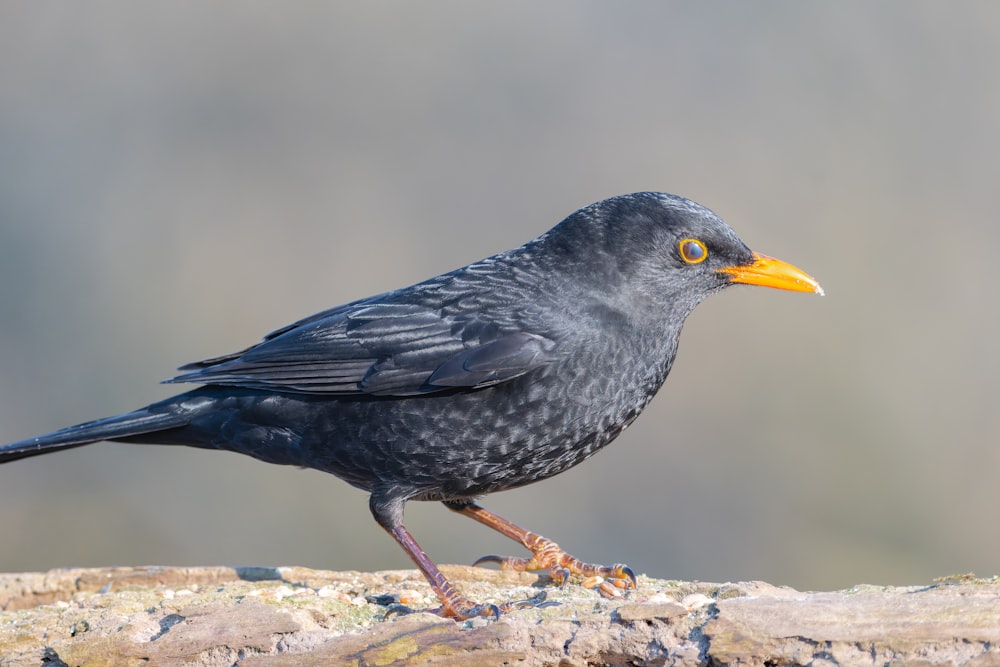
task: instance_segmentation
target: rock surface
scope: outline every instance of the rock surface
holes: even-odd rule
[[[0,574],[0,667],[131,665],[194,665],[254,667],[276,665],[463,665],[776,665],[882,665],[887,664],[1000,666],[1000,580],[947,579],[922,587],[894,588],[863,586],[840,592],[804,593],[759,582],[724,584],[674,582],[640,578],[638,591],[611,601],[573,584],[562,590],[547,588],[549,599],[560,604],[514,612],[495,622],[479,619],[461,624],[423,612],[383,619],[387,607],[365,600],[368,596],[395,595],[414,608],[436,606],[432,593],[416,571],[329,572],[295,568],[148,568],[59,569],[48,573]],[[533,597],[548,582],[544,577],[455,566],[442,568],[472,599],[496,601]]]

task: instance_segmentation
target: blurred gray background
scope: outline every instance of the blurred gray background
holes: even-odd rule
[[[827,298],[749,288],[731,290],[704,303],[688,321],[674,373],[644,415],[618,441],[586,464],[544,483],[488,498],[485,505],[593,562],[627,562],[648,575],[718,581],[763,579],[810,590],[863,583],[908,584],[967,570],[990,576],[1000,571],[997,263],[1000,150],[1000,6],[986,3],[534,3],[59,3],[0,4],[0,442],[143,406],[179,388],[156,385],[180,364],[242,348],[291,320],[348,300],[412,283],[529,240],[584,204],[612,195],[651,188],[686,195],[720,212],[754,249],[796,263],[823,282]],[[370,518],[365,494],[326,474],[265,465],[239,455],[174,448],[100,444],[0,467],[0,571],[115,565],[301,565],[335,570],[411,567],[404,555]],[[486,553],[520,554],[518,547],[436,504],[409,504],[406,524],[437,562],[469,562]]]

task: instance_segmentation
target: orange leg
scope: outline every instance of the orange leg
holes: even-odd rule
[[[584,588],[597,588],[603,597],[615,597],[620,594],[619,589],[635,589],[637,585],[635,574],[626,564],[607,566],[585,563],[560,549],[556,543],[542,536],[526,530],[472,502],[460,501],[445,501],[445,505],[454,511],[469,517],[520,543],[533,554],[530,559],[513,557],[485,556],[476,561],[475,565],[486,562],[498,563],[502,569],[512,569],[518,571],[548,570],[551,577],[560,585],[565,585],[570,575],[582,576]]]

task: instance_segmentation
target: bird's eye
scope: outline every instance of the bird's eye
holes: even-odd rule
[[[679,242],[679,251],[681,256],[684,261],[690,264],[697,264],[708,258],[708,251],[704,243],[696,239],[685,239]]]

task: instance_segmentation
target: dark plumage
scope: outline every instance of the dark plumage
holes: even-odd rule
[[[605,200],[581,209],[532,242],[412,286],[349,303],[317,314],[269,334],[262,342],[241,352],[184,366],[170,382],[197,383],[203,386],[139,410],[0,447],[0,462],[105,440],[174,444],[241,452],[264,461],[321,469],[371,493],[371,509],[377,521],[398,540],[431,582],[442,601],[442,612],[461,618],[498,613],[498,608],[470,603],[448,583],[402,525],[403,507],[407,500],[437,500],[516,539],[534,552],[531,560],[487,558],[516,568],[549,568],[558,581],[573,573],[607,578],[625,588],[635,583],[627,566],[593,566],[578,562],[547,540],[511,525],[472,502],[478,496],[547,478],[583,461],[615,438],[645,407],[669,374],[684,319],[703,298],[735,282],[821,293],[817,283],[794,267],[753,253],[718,216],[690,200],[662,193],[638,193]]]

